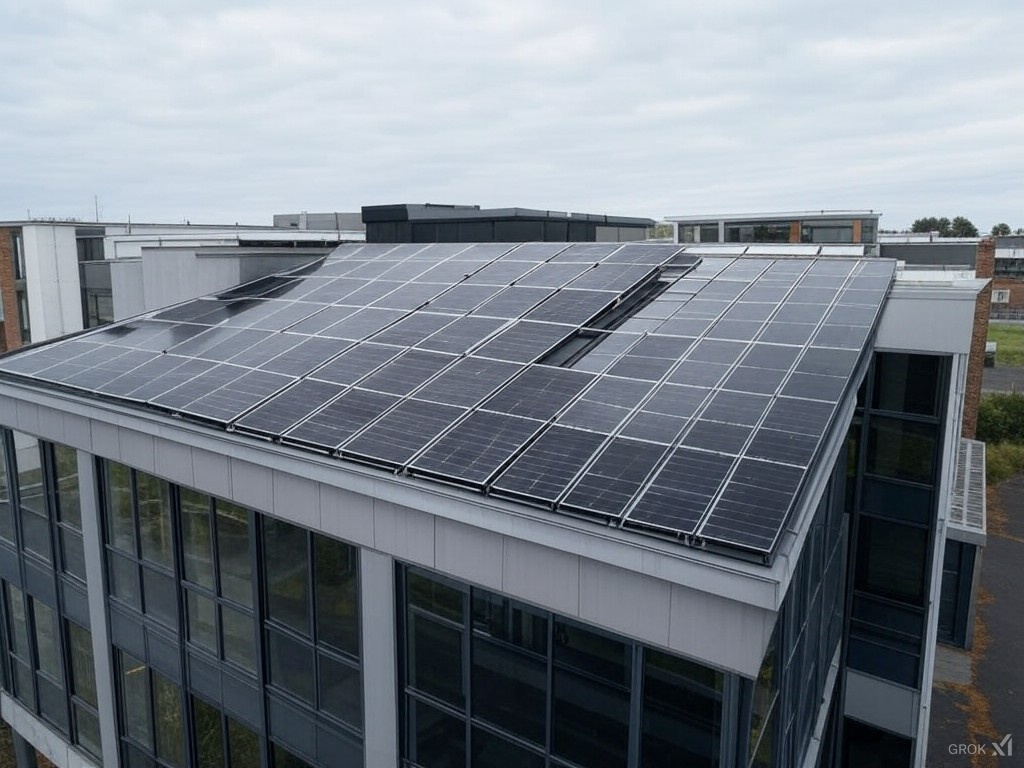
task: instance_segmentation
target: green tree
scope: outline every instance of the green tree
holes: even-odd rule
[[[959,237],[979,237],[979,231],[975,225],[968,219],[962,216],[957,216],[952,220],[950,234],[946,236]]]
[[[1011,228],[1007,223],[1002,222],[992,226],[991,233],[992,236],[1007,236],[1011,234]]]

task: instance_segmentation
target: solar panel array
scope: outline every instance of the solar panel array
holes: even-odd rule
[[[657,243],[344,245],[324,260],[221,293],[8,356],[0,361],[1,373],[177,414],[283,443],[621,526],[769,557],[865,352],[894,276],[895,262],[877,259],[693,256],[685,247]],[[574,344],[577,354],[557,355]]]

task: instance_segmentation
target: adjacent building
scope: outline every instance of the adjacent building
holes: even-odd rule
[[[821,210],[792,212],[671,216],[665,219],[674,225],[676,243],[762,243],[875,244],[878,239],[878,223],[881,213],[872,211],[844,210]]]
[[[953,500],[971,495],[957,471],[977,295],[986,283],[968,274],[898,270],[890,259],[840,257],[781,244],[775,253],[717,255],[673,243],[346,245],[311,265],[0,358],[0,682],[0,711],[16,731],[24,762],[35,748],[59,766],[495,766],[923,766],[934,651],[944,614],[943,566],[950,527],[974,524]]]

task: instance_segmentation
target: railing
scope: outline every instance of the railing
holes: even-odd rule
[[[1003,308],[992,306],[990,313],[990,320],[1024,320],[1024,309],[1019,309]]]

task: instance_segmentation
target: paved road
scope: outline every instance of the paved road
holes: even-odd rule
[[[972,675],[970,685],[941,685],[934,688],[927,766],[931,768],[1007,768],[1024,765],[1024,602],[1021,595],[1024,572],[1024,477],[1018,477],[997,486],[989,495],[987,544],[982,559],[981,593],[976,615],[974,646],[969,655]],[[949,755],[949,744],[1000,742],[1008,734],[1015,734],[1013,756],[1002,758],[992,756],[971,758]]]
[[[1004,392],[1013,391],[1024,392],[1024,367],[998,366],[984,369],[982,388],[984,392]]]

